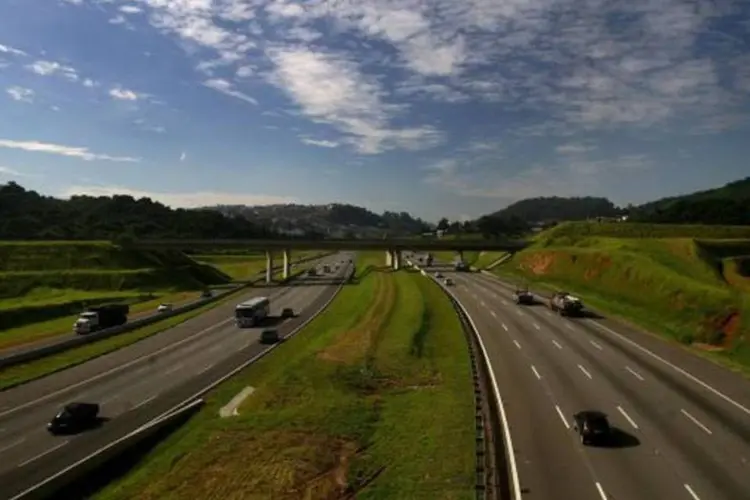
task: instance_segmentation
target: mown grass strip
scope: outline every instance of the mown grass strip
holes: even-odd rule
[[[239,289],[224,298],[183,314],[171,317],[150,325],[102,340],[94,342],[24,364],[10,367],[0,371],[0,390],[4,390],[51,374],[87,361],[124,347],[161,332],[202,314],[234,298],[238,293],[246,291],[246,289]]]
[[[379,253],[362,255],[358,263],[359,284],[345,287],[329,308],[299,334],[211,393],[203,410],[187,424],[153,450],[128,474],[97,494],[96,499],[161,499],[196,498],[218,500],[237,498],[294,498],[315,500],[353,495],[366,499],[406,498],[436,500],[474,498],[475,457],[474,416],[470,361],[462,327],[448,299],[435,284],[415,273],[394,273],[374,267],[383,260]],[[218,410],[248,385],[257,390],[242,404],[237,417],[219,418]]]

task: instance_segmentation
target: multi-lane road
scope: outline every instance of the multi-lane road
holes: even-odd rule
[[[518,306],[511,299],[512,288],[492,277],[477,273],[456,273],[443,266],[441,271],[456,282],[450,289],[471,317],[486,348],[504,405],[511,434],[516,470],[524,499],[561,499],[591,500],[614,499],[652,500],[736,500],[750,497],[750,384],[741,377],[666,342],[604,318],[566,319],[550,312],[544,305]],[[605,448],[584,447],[573,429],[572,415],[583,408],[604,411],[618,430],[614,446]]]
[[[117,439],[248,360],[269,347],[258,344],[261,328],[239,329],[234,324],[233,310],[236,303],[258,296],[269,296],[273,316],[278,316],[283,308],[291,307],[297,316],[275,325],[281,336],[287,335],[324,305],[339,287],[340,278],[348,271],[351,255],[343,253],[321,259],[318,263],[347,262],[333,275],[318,277],[302,277],[286,286],[255,288],[242,295],[178,326],[119,350],[58,373],[0,393],[0,494],[1,498],[10,498],[39,481],[61,470],[107,443]],[[99,428],[71,437],[51,436],[44,426],[60,407],[73,400],[100,403],[102,416],[107,420]]]

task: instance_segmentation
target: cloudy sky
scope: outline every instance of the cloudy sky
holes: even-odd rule
[[[358,0],[3,0],[0,5],[0,182],[11,181],[53,195],[126,193],[149,196],[174,206],[198,206],[216,203],[349,202],[377,210],[404,210],[429,219],[477,216],[527,196],[600,194],[622,204],[718,185],[750,174],[750,2],[743,0]]]

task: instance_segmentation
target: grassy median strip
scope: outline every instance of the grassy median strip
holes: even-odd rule
[[[34,361],[0,370],[0,391],[56,372],[74,366],[124,347],[173,327],[208,311],[235,297],[240,291],[238,290],[219,300],[185,313],[165,319],[156,323],[108,338],[45,357]],[[246,292],[246,288],[241,291]]]
[[[187,424],[155,448],[129,474],[109,485],[95,497],[103,499],[165,499],[291,498],[310,499],[345,498],[474,499],[475,439],[470,361],[461,326],[447,298],[435,284],[417,274],[405,271],[395,273],[375,267],[382,262],[382,254],[363,254],[358,263],[359,283],[346,286],[328,309],[309,324],[305,330],[211,393],[203,410]],[[220,418],[219,409],[248,385],[256,389],[240,407],[238,416]]]

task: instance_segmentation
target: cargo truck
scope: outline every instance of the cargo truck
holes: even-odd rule
[[[568,293],[568,292],[561,291],[554,294],[549,300],[549,306],[552,311],[564,316],[579,316],[583,314],[583,304],[580,299]]]
[[[75,322],[73,326],[73,331],[77,334],[87,334],[108,328],[125,324],[129,313],[129,306],[126,304],[110,304],[87,308],[86,312],[81,313],[79,317]]]

